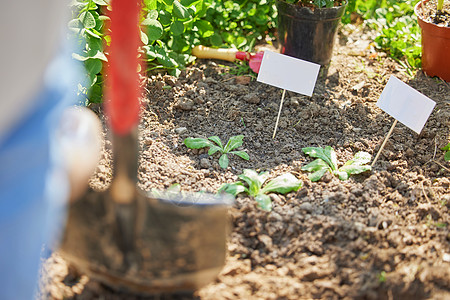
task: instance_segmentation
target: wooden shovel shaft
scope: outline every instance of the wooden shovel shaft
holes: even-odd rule
[[[216,59],[228,61],[232,62],[236,60],[236,53],[239,51],[236,49],[216,49],[203,46],[197,46],[192,49],[192,54],[198,58],[209,59]]]

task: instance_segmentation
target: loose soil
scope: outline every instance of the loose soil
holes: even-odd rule
[[[271,139],[281,99],[281,90],[229,72],[229,65],[218,61],[200,60],[177,79],[170,76],[156,75],[145,79],[145,93],[140,131],[141,154],[139,172],[139,186],[145,190],[166,188],[178,182],[184,191],[216,191],[223,183],[236,181],[245,168],[271,172],[271,178],[290,171],[303,181],[303,189],[284,195],[272,194],[273,209],[270,213],[259,209],[253,199],[241,194],[230,210],[232,229],[227,246],[226,264],[215,281],[189,295],[162,295],[147,297],[117,291],[74,271],[57,252],[44,263],[39,299],[300,299],[311,298],[336,299],[450,299],[450,177],[450,163],[443,160],[444,152],[440,149],[450,141],[450,86],[440,79],[428,77],[419,70],[411,79],[402,67],[372,47],[373,34],[351,24],[340,30],[331,65],[326,76],[319,79],[312,98],[287,91],[276,138]],[[375,105],[391,74],[435,101],[436,106],[420,135],[398,123],[372,171],[342,181],[328,173],[320,182],[311,182],[300,168],[311,160],[301,152],[302,147],[331,145],[341,163],[348,160],[356,151],[366,151],[375,156],[394,120]],[[224,141],[239,133],[245,135],[243,148],[250,156],[249,162],[232,155],[227,170],[219,168],[217,155],[209,157],[205,150],[188,150],[182,142],[187,137],[206,137],[217,135]],[[91,180],[91,189],[104,191],[111,179],[110,141],[106,141],[104,155],[97,173]]]
[[[424,21],[435,24],[439,26],[446,27],[450,27],[450,3],[444,2],[442,11],[437,11],[437,0],[431,0],[423,3],[423,8],[419,10],[419,14],[420,13]]]
[[[310,7],[313,11],[316,7],[317,9],[317,6],[311,2],[311,3],[299,1],[300,2],[298,2],[294,4],[300,7]],[[338,6],[342,6],[343,2],[345,2],[344,0],[340,0],[338,1],[334,1],[333,6],[337,7]]]

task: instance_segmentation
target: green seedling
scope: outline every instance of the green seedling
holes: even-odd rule
[[[243,145],[243,141],[244,135],[240,135],[236,136],[232,136],[224,147],[218,136],[212,136],[207,139],[201,138],[185,138],[184,143],[189,149],[199,149],[209,147],[208,154],[210,156],[218,152],[221,154],[219,160],[219,164],[221,168],[225,169],[228,167],[229,161],[228,154],[233,154],[238,156],[245,160],[249,160],[249,155],[245,151],[241,150],[233,150]]]
[[[399,62],[406,70],[407,74],[413,77],[416,69],[421,68],[421,50],[420,33],[421,31],[414,13],[414,5],[418,2],[413,0],[401,1],[391,1],[381,4],[376,1],[376,5],[370,9],[373,12],[366,16],[371,18],[368,22],[369,26],[376,30],[379,34],[374,40],[376,47],[388,53],[390,57]]]
[[[273,193],[286,194],[290,192],[299,190],[302,186],[302,181],[298,180],[293,174],[287,173],[279,176],[270,181],[263,187],[263,185],[267,180],[269,176],[269,172],[261,172],[259,175],[256,171],[249,169],[245,169],[242,175],[238,175],[239,179],[247,183],[246,187],[242,181],[222,185],[218,191],[218,193],[224,192],[236,196],[241,193],[247,193],[249,196],[254,197],[260,208],[266,211],[272,211],[272,204],[269,193]]]
[[[450,143],[448,143],[445,147],[441,148],[441,150],[446,151],[444,155],[444,158],[446,161],[450,161]]]
[[[444,0],[438,0],[437,5],[437,10],[441,12],[443,8]]]
[[[381,271],[379,275],[378,274],[378,279],[380,283],[382,283],[386,282],[387,278],[387,275],[385,271]]]
[[[302,167],[303,171],[313,172],[308,176],[311,181],[319,181],[328,170],[334,175],[339,177],[340,180],[347,180],[349,176],[362,173],[371,170],[371,166],[366,164],[371,161],[371,156],[369,153],[361,151],[356,153],[353,159],[346,162],[342,167],[338,168],[338,164],[335,152],[331,146],[326,146],[324,150],[322,147],[310,147],[302,148],[302,151],[309,156],[317,159]]]

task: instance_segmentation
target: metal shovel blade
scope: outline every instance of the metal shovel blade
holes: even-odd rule
[[[122,240],[120,231],[121,225],[116,223],[117,204],[108,199],[109,193],[98,193],[93,192],[70,206],[67,227],[60,250],[63,257],[79,271],[115,289],[126,290],[136,293],[191,292],[215,279],[222,267],[225,260],[227,235],[230,228],[227,211],[233,200],[226,197],[208,194],[163,193],[159,199],[155,198],[149,193],[140,192],[135,202],[134,249],[127,253],[121,247]]]

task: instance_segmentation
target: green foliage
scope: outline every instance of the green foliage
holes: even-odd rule
[[[334,175],[339,177],[340,180],[347,180],[349,176],[362,173],[371,170],[371,165],[365,165],[371,161],[371,154],[362,151],[355,154],[354,158],[346,162],[342,167],[338,168],[338,164],[335,151],[329,145],[324,148],[318,147],[310,147],[302,148],[302,151],[309,156],[317,159],[302,167],[303,171],[313,172],[308,176],[311,181],[319,181],[328,170]]]
[[[147,67],[145,71],[149,72],[156,70],[166,71],[172,75],[178,76],[184,68],[196,59],[191,55],[191,50],[194,46],[199,45],[222,47],[234,47],[244,51],[251,51],[256,42],[263,41],[267,36],[273,36],[273,32],[276,25],[276,11],[274,1],[266,0],[230,0],[226,1],[208,0],[144,0],[142,4],[142,15],[140,20],[142,45],[139,50],[141,59],[145,62]],[[86,104],[102,101],[103,71],[103,63],[107,61],[102,44],[110,42],[110,37],[105,30],[104,23],[108,18],[103,14],[108,6],[109,0],[73,0],[70,5],[72,12],[72,19],[69,23],[69,29],[77,39],[80,46],[80,51],[74,54],[74,58],[84,62],[86,67],[87,75],[86,81],[79,85],[79,90]]]
[[[228,154],[233,154],[238,156],[245,160],[249,160],[249,155],[245,151],[241,150],[233,150],[240,147],[243,143],[244,135],[240,135],[236,136],[232,136],[224,147],[218,136],[212,136],[207,139],[201,138],[185,138],[184,143],[189,149],[199,149],[207,147],[209,148],[208,155],[212,155],[218,152],[220,153],[219,164],[221,168],[225,169],[228,167],[229,161]]]
[[[78,83],[78,94],[81,98],[80,102],[85,104],[92,103],[97,103],[102,101],[103,79],[102,70],[103,72],[103,64],[108,61],[104,51],[104,42],[108,41],[109,37],[103,34],[104,23],[109,19],[100,12],[105,9],[108,4],[103,0],[73,0],[70,4],[72,12],[72,18],[68,24],[69,32],[72,38],[78,42],[78,51],[72,54],[73,59],[83,62],[86,71],[86,75],[82,83]]]
[[[143,6],[143,16],[141,20],[141,40],[143,45],[140,51],[143,59],[146,63],[148,71],[159,69],[164,69],[174,76],[178,76],[183,68],[195,59],[188,54],[193,45],[208,37],[212,34],[213,29],[209,23],[202,20],[206,11],[206,1],[200,0],[145,0]]]
[[[378,276],[378,279],[380,283],[385,283],[387,279],[387,275],[385,271],[381,271]]]
[[[343,18],[344,23],[349,23],[350,20],[349,15],[353,12],[358,14],[364,18],[367,24],[380,33],[375,39],[375,43],[378,48],[389,53],[390,56],[404,66],[410,76],[415,69],[421,68],[421,38],[420,29],[417,22],[417,18],[414,13],[414,6],[419,0],[355,0],[348,4],[346,14]]]
[[[418,2],[417,0],[411,0],[394,4],[392,6],[377,8],[374,14],[374,19],[370,22],[371,26],[379,31],[381,28],[381,34],[375,38],[376,45],[381,49],[388,52],[392,58],[400,62],[409,72],[412,76],[412,71],[421,67],[421,31],[417,22],[417,18],[414,13],[414,4]]]
[[[446,161],[450,161],[450,143],[448,143],[445,147],[441,148],[441,150],[446,151],[444,155],[444,158]]]
[[[287,173],[277,177],[270,181],[263,187],[263,186],[269,177],[269,172],[262,172],[258,174],[255,170],[245,169],[242,175],[237,175],[243,182],[228,183],[221,186],[218,193],[224,192],[236,196],[241,193],[247,193],[249,196],[254,197],[260,208],[267,211],[271,211],[272,205],[269,193],[275,193],[286,194],[290,192],[299,190],[302,186],[302,182],[290,173]],[[247,184],[245,187],[244,182]]]
[[[241,0],[213,1],[209,0],[205,17],[205,21],[209,22],[214,29],[214,31],[209,40],[203,45],[210,45],[216,47],[233,47],[243,51],[251,51],[256,43],[264,40],[266,35],[273,36],[273,30],[276,25],[276,14],[275,1],[269,0]]]

